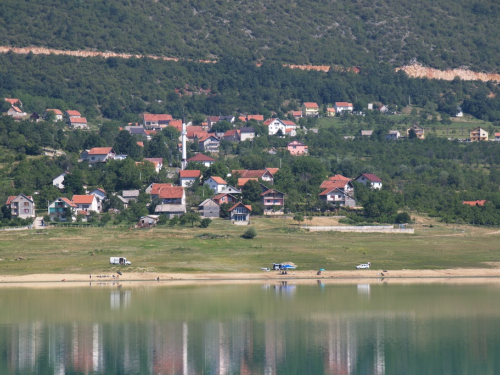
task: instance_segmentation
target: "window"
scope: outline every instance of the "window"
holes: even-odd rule
[[[24,209],[24,213],[28,213],[31,211],[28,209]]]
[[[29,202],[24,202],[24,206],[27,207],[29,206]]]

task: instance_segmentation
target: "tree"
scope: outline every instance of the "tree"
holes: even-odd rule
[[[411,222],[411,218],[409,214],[406,212],[401,212],[396,216],[395,221],[396,224],[402,224],[409,223]]]
[[[200,216],[198,213],[194,212],[188,212],[181,216],[181,224],[188,223],[188,222],[192,224],[192,227],[194,227],[194,223],[196,222],[200,222],[201,220]]]
[[[243,201],[246,204],[250,204],[261,201],[260,200],[260,196],[262,192],[262,189],[259,182],[255,180],[250,180],[245,183],[245,184],[242,189]]]
[[[304,217],[302,213],[297,213],[295,214],[293,219],[298,222],[298,225],[300,225],[300,223],[304,221]]]

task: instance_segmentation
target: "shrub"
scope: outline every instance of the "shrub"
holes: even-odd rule
[[[256,237],[257,236],[257,232],[255,228],[253,227],[251,227],[247,229],[242,236],[243,238],[248,239],[252,239]]]
[[[201,220],[200,225],[201,228],[206,228],[211,224],[212,220],[209,218],[205,218]]]
[[[398,214],[397,215],[395,219],[395,223],[398,224],[410,223],[411,222],[411,218],[409,214],[406,212],[402,212]]]

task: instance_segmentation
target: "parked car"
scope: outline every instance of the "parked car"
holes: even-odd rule
[[[357,267],[356,265],[356,269],[369,269],[371,264],[369,261],[368,263],[358,265]]]

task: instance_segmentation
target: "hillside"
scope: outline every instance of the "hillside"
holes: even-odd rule
[[[363,65],[375,61],[388,62],[395,66],[405,65],[415,59],[424,65],[442,69],[466,66],[474,70],[495,71],[500,51],[500,42],[497,37],[500,26],[497,22],[500,6],[492,2],[471,2],[460,0],[451,3],[445,0],[426,0],[419,2],[384,0],[374,2],[362,0],[356,2],[331,0],[324,2],[304,1],[298,2],[281,0],[269,1],[224,1],[206,2],[201,0],[109,1],[75,2],[47,0],[42,3],[32,0],[17,1],[5,0],[0,4],[0,45],[23,47],[31,45],[62,49],[93,49],[104,51],[162,55],[176,58],[212,59],[224,56],[235,56],[255,61],[265,59],[294,64],[341,65],[346,66]]]

